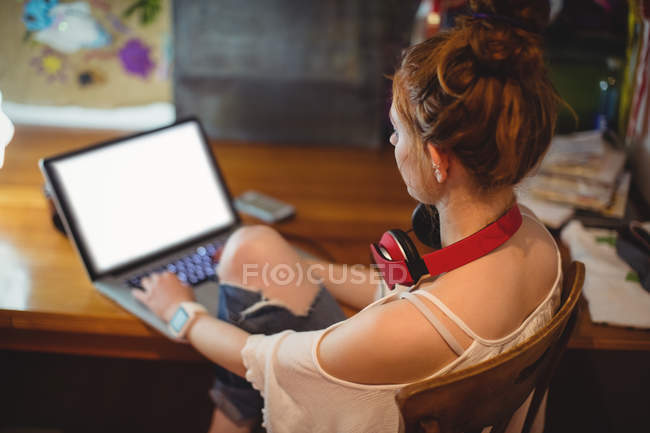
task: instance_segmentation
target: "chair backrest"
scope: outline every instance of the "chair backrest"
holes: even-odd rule
[[[532,337],[516,347],[493,358],[463,370],[406,386],[396,396],[406,432],[434,432],[449,433],[478,431],[487,426],[493,426],[492,433],[504,431],[513,414],[535,389],[524,426],[524,432],[528,432],[556,367],[563,353],[575,323],[577,311],[576,307],[584,280],[584,264],[573,261],[564,275],[561,306],[550,322]]]

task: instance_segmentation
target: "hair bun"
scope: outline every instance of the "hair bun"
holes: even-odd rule
[[[557,115],[557,104],[561,100],[548,76],[543,58],[541,30],[548,20],[549,3],[534,0],[518,1],[470,0],[472,9],[469,14],[459,16],[455,27],[437,33],[427,40],[408,49],[394,78],[393,89],[393,106],[417,141],[423,158],[429,158],[421,143],[430,143],[440,150],[448,151],[465,167],[475,180],[476,187],[484,191],[517,184],[537,165],[549,147]]]
[[[541,40],[540,33],[548,23],[549,19],[550,6],[548,0],[470,0],[470,8],[473,14],[461,20],[461,27],[466,30],[464,34],[476,60],[476,71],[478,75],[524,75],[533,69],[538,68],[543,61],[539,47]]]

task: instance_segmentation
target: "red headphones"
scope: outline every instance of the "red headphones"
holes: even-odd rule
[[[516,204],[494,222],[473,234],[444,248],[440,248],[421,257],[412,241],[404,231],[397,229],[388,230],[381,238],[379,242],[371,244],[370,249],[375,262],[389,288],[393,289],[396,284],[412,285],[425,275],[437,275],[458,268],[489,253],[507,241],[520,228],[522,221],[522,216]],[[429,225],[428,230],[423,230],[418,225],[422,220],[424,205],[420,204],[415,210],[413,216],[413,227],[417,236],[427,244],[432,245],[421,237],[421,233],[426,232],[430,233],[436,228]]]

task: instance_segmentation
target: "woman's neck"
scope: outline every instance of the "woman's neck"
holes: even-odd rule
[[[493,192],[483,193],[476,191],[457,191],[436,204],[439,214],[442,246],[444,247],[456,242],[480,230],[500,217],[514,204],[515,198],[513,187],[506,187]]]

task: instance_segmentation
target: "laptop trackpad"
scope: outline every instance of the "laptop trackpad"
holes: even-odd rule
[[[194,292],[197,301],[205,307],[211,315],[215,316],[217,315],[219,292],[219,288],[218,283],[211,281],[207,281],[194,287]]]

